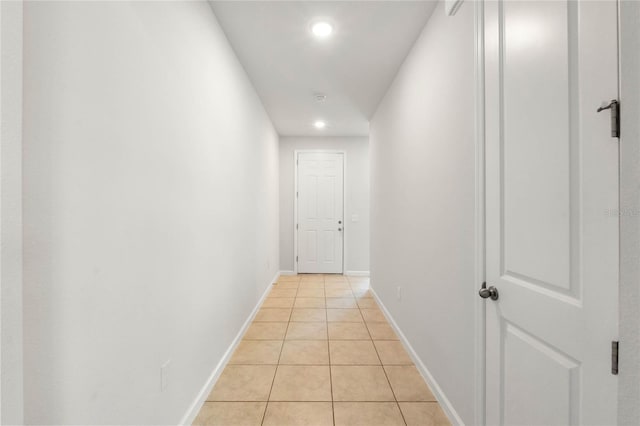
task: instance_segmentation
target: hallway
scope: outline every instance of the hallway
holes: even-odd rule
[[[46,1],[0,0],[0,424],[15,425],[400,425],[639,425],[640,414],[640,2],[629,0],[221,1]]]
[[[445,426],[450,424],[377,304],[369,287],[369,278],[337,275],[296,275],[281,277],[270,291],[193,424],[204,425],[336,426],[403,425]]]

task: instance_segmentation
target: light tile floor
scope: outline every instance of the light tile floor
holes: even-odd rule
[[[316,426],[449,425],[449,422],[371,295],[368,278],[333,275],[282,276],[269,294],[194,422],[198,425],[252,426],[256,425],[293,426]]]

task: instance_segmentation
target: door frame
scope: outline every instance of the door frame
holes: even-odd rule
[[[475,108],[474,121],[475,143],[474,142],[475,154],[475,258],[474,275],[475,279],[471,284],[470,290],[475,300],[474,307],[475,326],[474,333],[474,368],[475,372],[474,385],[474,425],[486,425],[486,302],[476,295],[482,283],[486,281],[486,230],[485,165],[485,72],[484,25],[484,0],[473,1],[474,9],[474,52],[475,56],[474,65],[475,88],[474,95]]]
[[[1,129],[0,144],[0,284],[0,375],[0,424],[24,424],[24,361],[23,338],[24,327],[23,280],[23,186],[22,178],[23,146],[23,58],[24,47],[23,37],[23,0],[0,2],[0,77],[1,81],[0,112]]]
[[[293,231],[294,239],[293,262],[293,270],[294,274],[298,274],[298,262],[295,260],[298,255],[298,231],[296,228],[298,221],[298,199],[297,195],[298,191],[298,154],[303,153],[317,153],[342,154],[343,158],[343,180],[342,184],[343,200],[343,209],[342,214],[343,218],[342,261],[342,275],[345,272],[347,259],[347,242],[346,219],[345,214],[347,210],[347,204],[346,189],[347,177],[346,173],[347,169],[347,154],[345,150],[300,149],[294,151],[294,189],[293,196],[294,202]]]
[[[637,24],[640,14],[640,3],[633,1],[618,1],[619,57],[619,94],[621,106],[620,169],[620,242],[619,315],[620,369],[618,387],[618,424],[632,425],[640,423],[640,324],[638,307],[640,303],[640,256],[640,192],[637,188],[637,183],[640,178],[640,93],[640,53],[637,48],[640,38],[640,29]]]

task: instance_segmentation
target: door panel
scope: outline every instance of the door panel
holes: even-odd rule
[[[486,155],[487,284],[497,287],[500,295],[498,301],[487,301],[487,424],[615,424],[616,417],[617,380],[610,373],[610,343],[617,335],[618,247],[618,216],[610,213],[618,208],[618,140],[610,137],[610,114],[595,112],[602,102],[617,98],[617,14],[615,1],[508,1],[485,1]]]
[[[567,3],[555,1],[538,2],[506,1],[503,6],[504,33],[502,83],[504,122],[503,145],[504,189],[504,269],[509,274],[543,286],[563,291],[571,290],[570,256],[571,182],[573,143],[577,135],[569,129],[576,117],[568,88],[575,77],[575,70],[571,63],[566,32],[574,30],[568,24],[569,15],[573,19],[575,7],[567,7]],[[545,251],[538,250],[542,243],[547,246]],[[554,187],[549,187],[548,181],[555,181]],[[540,39],[542,34],[550,40]],[[547,206],[556,206],[551,211]]]
[[[507,425],[562,425],[575,424],[578,410],[579,393],[572,390],[579,389],[580,366],[578,362],[512,324],[505,322],[503,355],[505,362],[504,373],[505,395],[509,396],[505,402],[503,423]],[[532,404],[531,401],[544,401],[544,408],[537,404]],[[537,380],[529,380],[534,376]]]
[[[343,273],[343,268],[343,204],[343,154],[333,153],[300,153],[297,158],[298,170],[298,273]]]

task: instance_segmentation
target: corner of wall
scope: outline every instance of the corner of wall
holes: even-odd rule
[[[447,397],[443,390],[417,353],[380,298],[379,298],[374,289],[370,289],[387,320],[400,339],[404,347],[414,362],[418,370],[452,424],[457,425],[464,425],[462,419],[451,402]]]
[[[227,349],[222,357],[209,376],[204,385],[192,403],[189,407],[179,423],[181,425],[191,425],[194,421],[199,413],[220,376],[230,360],[233,353],[241,341],[244,335],[251,324],[262,304],[268,295],[273,283],[277,282],[280,273],[276,273],[266,286],[262,295],[248,317],[243,324],[230,345]]]

